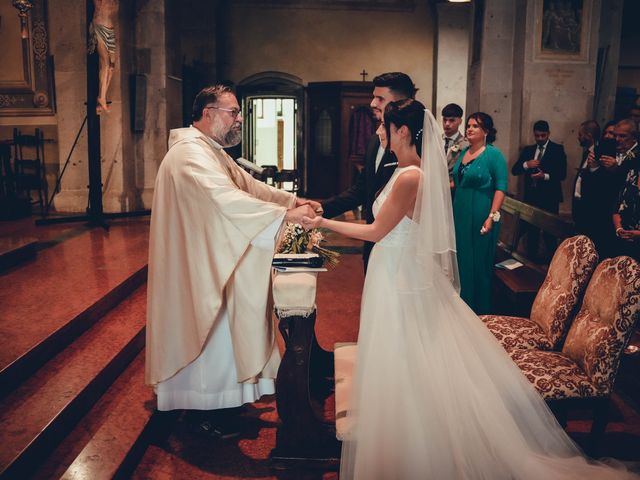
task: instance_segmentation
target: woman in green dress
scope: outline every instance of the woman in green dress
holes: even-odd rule
[[[507,188],[507,164],[501,151],[492,145],[496,138],[496,133],[491,116],[482,112],[476,112],[469,116],[466,123],[466,136],[470,146],[461,152],[453,169],[453,182],[455,190],[453,209],[455,227],[458,263],[461,287],[461,298],[478,314],[490,314],[491,302],[491,282],[495,251],[499,230],[500,211]]]

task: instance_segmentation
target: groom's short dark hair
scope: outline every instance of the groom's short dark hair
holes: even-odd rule
[[[406,98],[415,98],[415,95],[418,90],[412,80],[407,74],[400,72],[389,72],[376,76],[373,80],[374,87],[386,87],[396,94],[402,95]]]

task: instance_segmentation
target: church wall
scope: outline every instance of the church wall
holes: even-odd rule
[[[86,25],[85,0],[49,0],[49,21],[51,52],[55,60],[55,78],[57,105],[59,162],[63,164],[86,115],[86,46],[85,36]],[[73,212],[81,212],[86,208],[88,192],[87,140],[86,125],[71,156],[61,184],[61,192],[56,195],[54,206],[58,211]]]
[[[621,49],[621,31],[623,19],[623,10],[624,0],[608,0],[602,3],[599,30],[599,38],[598,53],[603,59],[604,65],[600,81],[599,91],[595,93],[597,94],[594,117],[602,126],[614,117],[616,100],[616,92],[620,74],[619,69]]]
[[[469,83],[467,95],[467,110],[482,110],[492,115],[498,130],[497,145],[507,157],[509,169],[515,162],[522,147],[534,143],[532,128],[535,121],[545,119],[550,123],[552,140],[564,145],[568,158],[567,177],[563,184],[564,200],[560,207],[561,213],[570,214],[574,176],[581,158],[581,150],[576,140],[579,124],[594,115],[595,81],[601,4],[600,0],[585,1],[585,5],[590,5],[588,22],[585,26],[580,51],[570,55],[563,52],[551,52],[541,50],[542,26],[542,0],[485,0],[484,18],[481,34],[470,29],[472,58],[469,70]],[[509,175],[509,192],[518,195],[522,193],[523,179]],[[481,40],[479,61],[474,62],[474,44]]]
[[[638,20],[640,17],[640,3],[636,0],[624,0],[624,13],[622,21],[622,37],[620,41],[620,56],[617,86],[622,88],[631,89],[635,89],[636,95],[640,95],[640,50],[637,45],[640,45],[640,31],[638,28]],[[633,99],[629,98],[627,103],[629,104]]]
[[[298,8],[267,8],[256,6],[256,1],[250,6],[235,5],[227,6],[224,35],[224,63],[219,74],[237,83],[249,76],[264,71],[281,71],[301,78],[304,84],[321,81],[362,80],[361,71],[366,70],[369,82],[375,75],[388,71],[403,71],[409,74],[420,89],[417,98],[431,108],[432,103],[433,77],[434,15],[427,2],[415,1],[415,11],[382,11]]]
[[[532,129],[533,124],[536,120],[543,119],[549,121],[552,141],[563,144],[567,155],[567,178],[563,183],[564,202],[560,206],[561,213],[570,214],[573,192],[573,180],[580,163],[582,151],[577,142],[577,131],[580,123],[593,117],[598,40],[601,3],[597,0],[591,1],[590,17],[584,31],[583,38],[584,46],[579,58],[571,58],[561,54],[544,56],[537,51],[540,32],[538,26],[541,21],[541,0],[528,2],[527,17],[524,82],[523,89],[523,106],[521,126],[522,145],[534,143]]]
[[[435,84],[436,102],[433,113],[441,120],[440,113],[443,107],[450,103],[455,103],[461,106],[465,115],[469,113],[466,108],[466,98],[469,57],[469,41],[468,28],[472,5],[464,3],[460,4],[452,3],[438,3],[437,8],[438,16],[437,37],[437,63]]]
[[[150,207],[157,168],[166,151],[166,143],[169,129],[181,125],[182,102],[179,67],[171,69],[172,80],[167,73],[167,44],[165,32],[165,0],[152,0],[144,2],[121,2],[116,31],[118,50],[113,78],[107,95],[111,111],[100,116],[101,130],[101,163],[103,190],[103,205],[105,212],[132,211]],[[56,61],[55,75],[58,104],[59,158],[63,163],[86,113],[86,77],[85,0],[50,0],[51,49]],[[88,189],[87,144],[85,128],[63,178],[61,191],[57,196],[54,204],[57,210],[65,212],[83,212],[87,205]],[[138,133],[132,131],[132,105],[133,101],[131,81],[134,74],[144,75],[146,79],[144,130]]]
[[[491,115],[498,133],[495,144],[504,154],[510,167],[515,160],[521,144],[519,127],[521,119],[522,98],[524,34],[523,28],[526,0],[487,0],[483,3],[475,4],[470,20],[469,32],[471,53],[467,97],[467,113],[482,111]],[[518,182],[516,178],[509,176],[508,192],[515,193],[518,188]]]

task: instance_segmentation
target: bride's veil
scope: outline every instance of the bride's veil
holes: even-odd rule
[[[449,280],[457,292],[460,288],[456,252],[455,235],[452,208],[452,200],[447,162],[442,143],[442,131],[431,112],[425,108],[421,162],[422,181],[418,192],[413,216],[414,222],[412,226],[404,257],[408,260],[430,269],[422,273],[443,275]],[[439,272],[430,268],[432,262]]]

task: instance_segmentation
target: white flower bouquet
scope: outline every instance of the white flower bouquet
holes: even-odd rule
[[[292,254],[315,253],[321,257],[326,265],[331,268],[335,267],[339,262],[338,258],[339,254],[320,245],[324,238],[322,234],[318,229],[314,229],[307,231],[299,224],[295,223],[287,223],[283,232],[278,250],[279,254]]]

